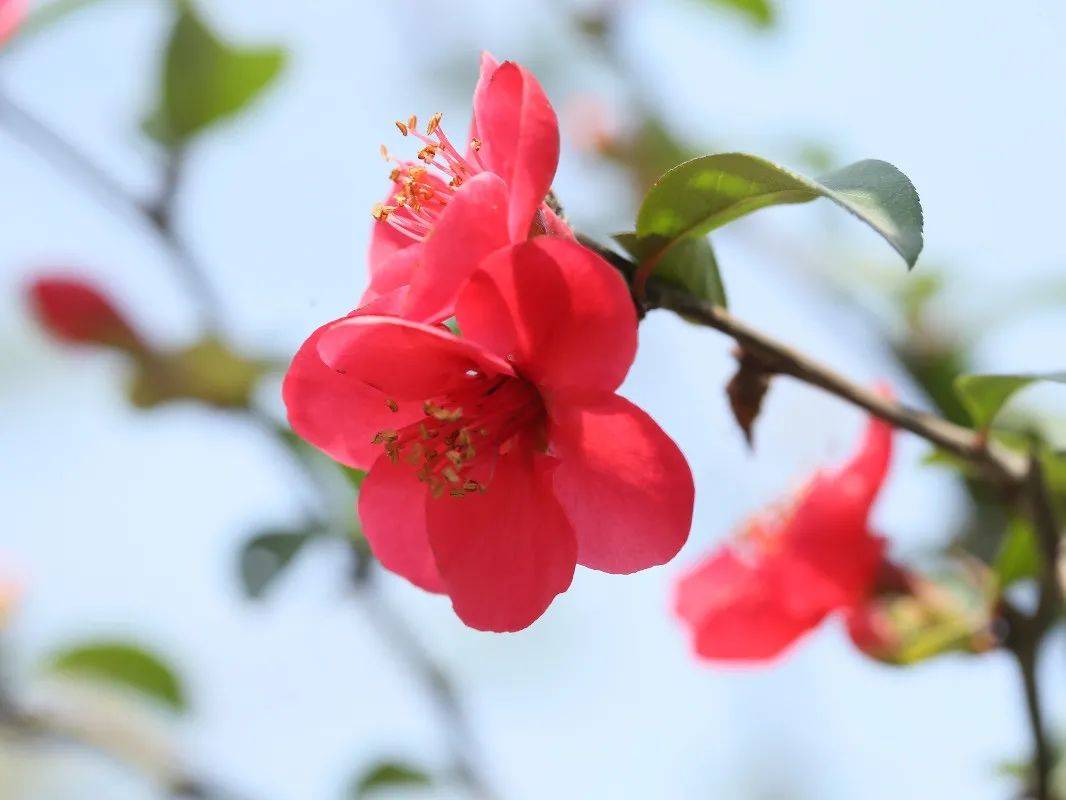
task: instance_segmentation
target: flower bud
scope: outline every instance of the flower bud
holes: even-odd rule
[[[948,652],[983,652],[996,646],[998,642],[992,628],[995,601],[994,580],[986,567],[976,563],[957,564],[944,573],[933,578],[922,576],[886,562],[882,569],[877,589],[869,599],[849,612],[847,622],[849,634],[854,644],[864,653],[875,660],[898,665],[914,663]]]
[[[67,343],[101,345],[136,353],[143,351],[144,347],[138,335],[104,295],[88,283],[75,279],[59,277],[41,277],[32,282],[28,292],[30,304],[41,325],[54,337]]]

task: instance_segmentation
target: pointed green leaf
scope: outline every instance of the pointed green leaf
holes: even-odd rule
[[[186,705],[184,691],[176,674],[157,656],[137,646],[123,642],[102,641],[86,643],[56,652],[44,665],[47,671],[57,674],[89,679],[130,689],[161,703],[178,712],[185,711]]]
[[[308,541],[323,532],[316,525],[301,529],[271,531],[255,536],[246,542],[240,551],[239,566],[242,587],[247,597],[254,599],[260,599],[289,565]]]
[[[969,414],[975,428],[982,429],[989,427],[1008,400],[1021,390],[1036,382],[1045,381],[1066,383],[1066,373],[1055,373],[1037,374],[1002,374],[962,375],[956,378],[954,383],[957,394]]]
[[[752,24],[760,28],[768,28],[775,22],[776,14],[775,9],[768,0],[703,0],[711,5],[725,8],[743,16]]]
[[[190,3],[180,3],[181,10],[168,42],[164,60],[161,97],[155,110],[149,114],[142,126],[147,133],[167,145],[180,144],[206,127],[243,110],[278,76],[285,62],[285,51],[279,47],[240,48],[218,38],[195,13]]]
[[[684,289],[694,296],[722,307],[727,307],[727,298],[712,246],[706,237],[690,237],[680,242],[663,256],[655,270],[656,278]],[[664,247],[661,237],[640,238],[633,232],[614,235],[614,239],[635,261],[642,262]]]
[[[727,153],[700,157],[679,165],[662,176],[645,196],[638,214],[637,233],[642,237],[661,236],[667,249],[685,237],[703,235],[733,220],[767,206],[808,202],[821,197],[828,198],[873,228],[913,267],[923,246],[922,234],[923,216],[917,192],[905,175],[889,163],[875,160],[861,161],[827,174],[816,180],[802,176],[765,159],[742,153]]]
[[[432,785],[432,778],[427,772],[410,764],[395,762],[382,762],[369,768],[353,782],[349,796],[350,800],[362,800],[385,790],[401,788],[424,788]]]
[[[1036,535],[1031,523],[1024,518],[1015,517],[1011,521],[993,566],[1001,588],[1005,588],[1019,580],[1036,577],[1040,574],[1042,559]]]

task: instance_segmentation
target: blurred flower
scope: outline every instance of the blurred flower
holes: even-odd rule
[[[849,635],[856,646],[871,658],[890,664],[910,664],[945,652],[956,651],[980,653],[997,646],[998,639],[992,628],[997,593],[995,578],[989,568],[976,560],[956,564],[953,570],[936,578],[929,578],[886,562],[881,568],[872,594],[866,601],[848,612],[847,623]]]
[[[616,116],[604,101],[596,95],[591,93],[572,96],[567,102],[564,115],[575,144],[580,150],[603,154],[614,153],[619,145],[621,134]]]
[[[615,393],[635,356],[637,319],[628,290],[620,275],[597,255],[570,240],[540,237],[496,252],[484,260],[458,299],[456,314],[462,339],[443,328],[384,316],[356,316],[322,328],[301,348],[286,379],[285,396],[293,426],[301,435],[347,465],[371,468],[360,493],[359,516],[372,549],[383,565],[426,590],[448,594],[458,615],[468,626],[507,632],[529,626],[570,583],[576,564],[612,573],[629,573],[669,561],[687,538],[692,514],[693,482],[687,463],[675,444],[645,413]]]
[[[677,584],[675,611],[691,630],[696,653],[705,659],[762,661],[772,659],[834,611],[852,609],[864,601],[872,589],[882,560],[884,542],[868,530],[868,514],[886,476],[892,448],[892,429],[887,423],[871,418],[862,446],[852,460],[835,471],[818,474],[790,504],[758,514],[748,521],[741,535],[689,571]]]
[[[70,277],[43,276],[34,280],[28,290],[30,304],[41,325],[57,339],[70,343],[102,345],[136,353],[141,352],[144,348],[140,338],[126,320],[103,293],[86,281]]]
[[[360,304],[375,303],[377,313],[393,313],[418,321],[436,322],[451,316],[458,292],[484,256],[501,247],[542,233],[573,238],[571,233],[546,202],[559,158],[559,131],[555,112],[533,74],[512,61],[499,64],[487,53],[482,56],[480,77],[474,95],[472,124],[464,155],[445,134],[439,113],[432,116],[422,132],[415,116],[395,123],[401,134],[423,143],[414,162],[393,158],[383,146],[382,153],[393,165],[389,195],[375,207],[370,254],[371,283]]]
[[[0,0],[0,47],[4,44],[14,33],[25,17],[27,10],[27,0]]]

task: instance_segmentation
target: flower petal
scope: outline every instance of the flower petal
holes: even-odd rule
[[[360,308],[390,293],[409,285],[412,277],[421,259],[422,247],[421,243],[412,243],[410,246],[397,250],[375,266],[371,262],[370,283],[360,301]]]
[[[483,51],[480,58],[479,77],[473,95],[473,111],[470,130],[469,140],[472,141],[480,138],[477,122],[477,109],[482,106],[491,78],[500,65],[497,59],[487,51]],[[471,154],[468,150],[468,161]]]
[[[548,237],[541,237],[498,251],[485,259],[460,296],[455,313],[464,336],[519,364],[525,376],[548,389],[576,388],[611,392],[621,384],[635,356],[637,340],[637,320],[630,294],[621,276],[599,256],[573,241]]]
[[[404,413],[393,413],[387,405],[387,397],[379,391],[361,382],[339,373],[325,364],[319,355],[318,348],[323,335],[341,319],[320,327],[304,343],[294,357],[284,379],[282,391],[290,425],[297,434],[341,463],[358,468],[368,468],[381,453],[381,446],[371,444],[374,434],[382,429],[396,427],[418,418],[420,409],[406,409]]]
[[[323,330],[317,344],[317,351],[324,363],[353,383],[361,383],[380,391],[379,396],[397,401],[402,412],[414,401],[421,414],[421,402],[460,386],[471,378],[467,372],[474,370],[486,375],[514,375],[513,371],[507,363],[487,352],[471,341],[457,337],[445,329],[386,316],[354,316],[337,322]]]
[[[868,516],[887,473],[892,449],[892,427],[882,421],[872,419],[858,453],[843,467],[833,472],[818,475],[802,495],[784,532],[783,543],[791,558],[805,563],[819,578],[820,590],[815,593],[811,587],[814,582],[803,579],[809,588],[805,594],[789,593],[795,602],[835,593],[838,607],[859,603],[867,594],[884,555],[884,541],[869,532]]]
[[[482,144],[479,155],[482,165],[505,180],[511,192],[511,202],[508,214],[508,229],[513,242],[527,238],[533,215],[550,189],[559,159],[559,132],[556,114],[536,78],[526,69],[512,62],[506,62],[495,69],[483,92],[475,95],[475,112],[476,126]]]
[[[690,627],[695,652],[705,659],[737,661],[762,661],[774,658],[824,618],[826,611],[797,615],[782,604],[771,568],[746,562],[729,546],[720,549],[687,573],[676,585],[674,612]]]
[[[381,455],[371,468],[360,490],[358,506],[361,525],[372,551],[383,566],[421,588],[431,592],[441,593],[445,591],[429,542],[426,526],[426,504],[428,493],[426,485],[418,481],[412,468],[403,462],[393,463],[386,455]]]
[[[561,461],[555,473],[556,493],[573,525],[578,539],[578,562],[584,566],[610,573],[629,573],[668,562],[686,542],[691,525],[694,496],[692,473],[681,451],[645,412],[618,395],[603,395],[583,401],[559,395],[550,404],[549,440],[551,452]]]
[[[486,172],[474,176],[457,190],[421,247],[421,266],[411,271],[409,296],[404,314],[405,318],[433,322],[452,316],[458,294],[484,257],[509,243],[506,224],[508,193],[507,185],[496,175]]]
[[[576,563],[577,546],[572,527],[552,491],[552,460],[517,446],[497,461],[495,472],[485,492],[456,497],[445,495],[427,502],[427,517],[430,543],[456,613],[469,627],[490,631],[515,631],[526,627],[542,615],[556,595],[569,588]]]

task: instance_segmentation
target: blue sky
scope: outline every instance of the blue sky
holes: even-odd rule
[[[338,551],[312,552],[264,605],[242,602],[233,577],[233,553],[250,531],[298,518],[295,477],[248,425],[225,415],[180,405],[144,415],[123,406],[120,364],[55,348],[31,328],[19,304],[22,283],[40,267],[75,267],[107,284],[154,339],[175,344],[193,335],[194,317],[151,235],[99,204],[5,134],[0,135],[0,440],[5,532],[0,546],[27,576],[28,592],[11,634],[23,667],[59,640],[91,634],[132,636],[170,653],[188,677],[196,708],[173,732],[192,765],[264,800],[333,797],[351,772],[382,754],[439,762],[445,752],[426,702],[345,593]],[[792,488],[812,469],[846,454],[863,421],[851,408],[802,386],[779,382],[758,425],[759,449],[749,454],[728,416],[721,390],[732,363],[727,339],[654,314],[641,328],[641,354],[623,392],[650,411],[683,446],[696,474],[698,500],[692,540],[674,564],[624,579],[581,570],[572,587],[531,630],[502,638],[462,629],[444,602],[391,579],[386,591],[455,675],[471,706],[489,772],[508,797],[895,799],[901,797],[1003,798],[1009,787],[993,775],[998,761],[1023,754],[1029,745],[1012,664],[1004,657],[946,658],[904,672],[872,664],[852,651],[838,624],[827,624],[776,667],[755,671],[708,668],[695,663],[667,609],[671,580],[748,513]],[[917,185],[925,207],[927,248],[918,268],[940,266],[959,283],[943,309],[945,320],[980,312],[1030,278],[1059,279],[1066,259],[1060,230],[1064,109],[1055,92],[1065,71],[1066,10],[1034,0],[1012,4],[789,2],[778,35],[761,36],[692,0],[631,3],[622,48],[663,113],[691,137],[788,161],[796,139],[828,142],[844,161],[877,156],[899,165]],[[398,116],[444,110],[447,119],[464,120],[479,48],[533,64],[558,108],[582,93],[624,96],[592,54],[543,3],[474,1],[450,6],[325,0],[304,4],[215,0],[204,7],[233,38],[287,42],[293,63],[278,89],[238,124],[224,126],[196,147],[178,221],[213,272],[228,311],[229,332],[247,347],[291,353],[312,327],[351,308],[363,285],[368,213],[385,177],[376,150]],[[154,153],[135,128],[151,97],[152,64],[166,23],[161,4],[113,0],[94,7],[0,65],[2,85],[137,191],[151,187]],[[862,380],[899,379],[860,315],[823,294],[759,243],[768,234],[796,244],[797,261],[850,258],[904,268],[880,241],[831,208],[803,206],[760,213],[716,240],[735,311]],[[874,519],[899,554],[921,553],[941,542],[960,509],[947,479],[919,465],[924,445],[900,435],[895,471]],[[1061,311],[1044,311],[982,340],[978,356],[989,369],[1062,369]],[[565,150],[558,189],[576,223],[603,231],[627,223],[617,181],[572,149]],[[82,763],[68,786],[54,776],[36,798],[81,798],[87,782],[117,779]],[[1060,686],[1051,704],[1061,727],[1066,698]],[[126,781],[128,797],[152,797],[147,787]]]

